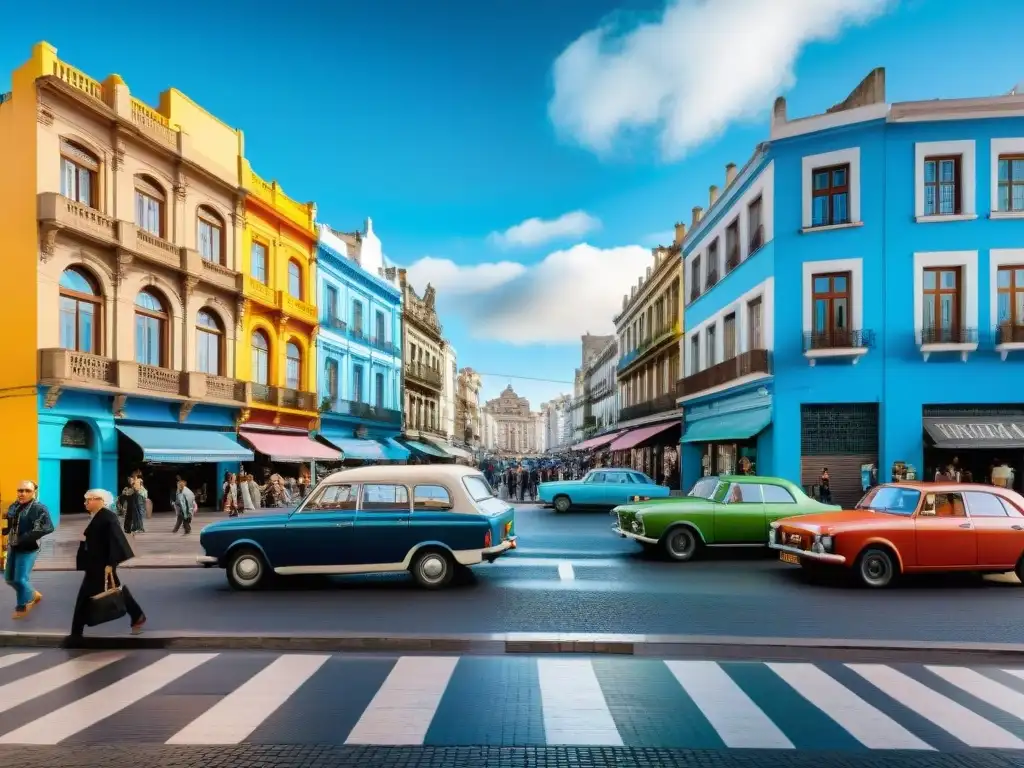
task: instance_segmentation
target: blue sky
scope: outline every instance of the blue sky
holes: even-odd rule
[[[999,35],[1024,23],[1024,4],[1010,0],[671,0],[492,0],[488,2],[401,0],[273,3],[181,0],[170,5],[108,2],[99,11],[53,0],[21,7],[0,25],[0,71],[7,73],[29,56],[32,43],[45,38],[69,62],[97,79],[117,71],[136,96],[154,104],[160,91],[173,85],[246,134],[246,153],[262,176],[276,178],[293,197],[316,200],[321,220],[343,230],[356,229],[370,215],[390,262],[409,267],[420,293],[429,278],[438,288],[442,321],[463,365],[482,371],[487,398],[511,384],[534,404],[570,387],[582,332],[611,333],[611,316],[650,259],[649,248],[695,205],[706,205],[708,185],[723,184],[725,163],[742,164],[767,133],[767,111],[777,93],[786,93],[791,117],[816,113],[839,101],[875,66],[886,66],[889,101],[1004,93],[1024,77],[1024,60]]]

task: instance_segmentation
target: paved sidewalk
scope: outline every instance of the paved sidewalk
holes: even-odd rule
[[[120,566],[130,568],[166,568],[197,567],[196,558],[200,553],[198,532],[206,525],[217,520],[226,519],[226,513],[202,510],[192,520],[192,535],[172,534],[175,519],[172,513],[156,513],[146,520],[146,532],[131,538],[131,544],[136,557]],[[75,559],[80,539],[89,518],[84,515],[63,516],[55,533],[44,538],[35,570],[40,571],[75,570]],[[248,515],[260,515],[278,512],[280,510],[260,510]]]

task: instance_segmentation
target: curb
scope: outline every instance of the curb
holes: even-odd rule
[[[775,638],[718,636],[525,633],[440,635],[373,635],[365,633],[311,634],[236,634],[153,632],[140,636],[110,635],[87,636],[72,645],[62,632],[6,632],[0,632],[0,647],[73,648],[95,650],[257,650],[290,652],[385,653],[488,655],[529,655],[574,654],[631,656],[653,658],[681,657],[715,659],[797,660],[811,658],[819,660],[840,659],[844,661],[882,659],[888,661],[941,662],[963,664],[972,661],[1024,663],[1024,644],[917,641],[875,641],[815,638]]]

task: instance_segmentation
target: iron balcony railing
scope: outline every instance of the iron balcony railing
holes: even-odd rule
[[[772,374],[771,352],[761,349],[757,349],[742,353],[722,362],[678,380],[676,384],[676,396],[681,397],[691,395],[717,386],[721,386],[745,376],[756,374]]]
[[[440,371],[430,367],[422,363],[406,363],[406,374],[407,378],[417,381],[432,388],[440,390],[442,386],[442,379]]]
[[[618,421],[623,422],[630,420],[672,411],[676,409],[676,396],[672,393],[666,393],[647,401],[620,409]]]
[[[1000,345],[1014,343],[1024,343],[1024,324],[1019,324],[1003,323],[996,327],[994,332],[995,344]]]
[[[320,325],[323,327],[343,334],[347,332],[347,323],[336,316],[324,315],[320,320]]]
[[[330,399],[328,396],[329,412],[392,426],[401,426],[402,412],[358,401],[353,401],[340,398]]]
[[[872,348],[875,343],[875,335],[872,330],[829,329],[804,333],[803,352],[819,350]]]
[[[952,344],[978,344],[978,329],[973,328],[929,326],[921,329],[918,333],[919,345]]]
[[[399,353],[398,347],[390,341],[378,336],[370,336],[370,345],[374,348],[387,354],[394,355],[398,355]]]

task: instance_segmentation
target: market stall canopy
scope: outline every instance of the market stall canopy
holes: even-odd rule
[[[771,424],[771,408],[760,407],[701,419],[687,423],[680,442],[685,444],[700,443],[709,443],[747,440],[757,435]]]
[[[391,461],[407,461],[410,455],[410,451],[395,439],[389,438],[378,439],[384,447],[385,459]]]
[[[603,447],[607,445],[623,434],[623,431],[616,431],[607,434],[591,438],[580,443],[572,447],[572,451],[577,451],[594,450]]]
[[[343,454],[344,460],[383,461],[399,461],[406,460],[410,452],[396,442],[387,438],[381,439],[365,439],[322,436],[325,441],[338,448]]]
[[[312,439],[307,434],[249,430],[240,430],[239,435],[248,442],[260,453],[277,462],[339,461],[342,459],[338,449]]]
[[[680,420],[671,421],[637,428],[630,430],[616,439],[608,448],[612,451],[629,450],[654,437],[674,427],[680,427]]]
[[[252,452],[232,439],[229,434],[207,430],[129,426],[117,425],[117,430],[142,449],[144,461],[164,463],[207,463],[252,461],[254,457]]]
[[[925,431],[936,447],[946,449],[1015,449],[1024,448],[1024,416],[1010,417],[992,417],[988,418],[967,416],[963,417],[925,417],[923,421]]]
[[[428,456],[436,458],[451,459],[455,457],[453,456],[438,447],[427,443],[411,440],[404,440],[405,444],[410,448],[419,453]]]
[[[427,436],[423,436],[426,442],[434,446],[453,457],[465,459],[473,459],[472,454],[445,441]]]

